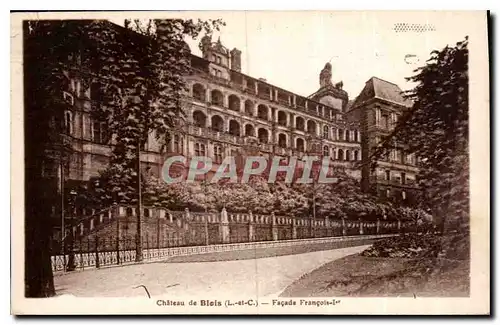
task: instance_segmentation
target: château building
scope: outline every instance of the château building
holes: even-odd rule
[[[332,67],[328,62],[319,73],[319,89],[309,96],[300,95],[268,82],[264,79],[249,76],[241,70],[241,51],[235,48],[230,50],[219,40],[213,42],[211,38],[205,36],[201,41],[202,57],[191,55],[191,73],[185,76],[188,88],[183,105],[186,119],[173,130],[165,152],[161,152],[161,146],[152,135],[140,154],[144,172],[159,177],[162,171],[162,166],[166,155],[179,153],[187,157],[207,156],[219,164],[227,155],[252,154],[287,157],[313,154],[330,157],[330,166],[344,169],[347,173],[360,180],[365,189],[374,189],[381,194],[405,199],[414,187],[417,170],[415,157],[404,154],[404,150],[395,150],[381,161],[375,170],[370,169],[370,155],[383,136],[392,130],[403,112],[412,104],[401,95],[401,89],[393,83],[374,77],[370,78],[359,95],[350,100],[349,94],[344,90],[342,81],[332,82]],[[92,120],[91,109],[99,99],[99,86],[73,75],[63,96],[73,107],[65,112],[66,131],[71,137],[73,150],[65,179],[81,182],[89,181],[108,165],[112,145],[106,132],[104,123]]]

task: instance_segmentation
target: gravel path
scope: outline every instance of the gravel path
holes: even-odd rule
[[[369,246],[360,246],[274,257],[227,261],[182,263],[167,262],[125,266],[71,273],[55,277],[56,292],[60,295],[70,295],[92,297],[146,297],[145,288],[136,286],[144,285],[152,297],[157,298],[206,297],[210,299],[217,297],[251,297],[278,296],[285,288],[303,275],[319,267],[324,264],[342,257],[360,252]]]

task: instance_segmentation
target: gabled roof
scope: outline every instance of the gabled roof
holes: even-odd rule
[[[403,97],[402,91],[398,85],[376,77],[372,77],[366,82],[365,86],[361,92],[356,98],[351,106],[353,108],[354,108],[371,99],[376,98],[384,100],[408,107],[412,105],[411,101]]]

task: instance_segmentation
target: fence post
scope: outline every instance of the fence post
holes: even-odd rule
[[[116,216],[117,232],[117,238],[116,246],[117,256],[117,264],[120,264],[120,225],[118,216]]]
[[[190,245],[192,241],[191,238],[191,234],[189,230],[189,223],[191,220],[191,216],[190,212],[188,208],[185,208],[185,216],[184,220],[183,229],[185,230],[184,237],[184,244]],[[187,243],[186,241],[187,239]]]
[[[359,225],[359,234],[362,235],[364,234],[363,223],[361,219],[361,218],[358,219]]]
[[[96,268],[99,268],[100,267],[99,256],[99,250],[98,248],[99,244],[99,240],[97,234],[95,237],[95,250],[96,258],[95,262],[96,264]]]
[[[398,233],[401,233],[401,221],[399,218],[397,224]]]
[[[345,219],[346,218],[342,217],[342,236],[346,236],[347,235],[347,231],[346,226]]]
[[[276,221],[276,217],[274,213],[274,212],[271,213],[272,223],[272,239],[273,241],[277,241],[278,239],[278,229]]]
[[[79,237],[79,243],[80,259],[80,266],[83,270],[84,266],[83,259],[83,255],[82,250],[83,252],[82,241],[82,237]]]
[[[160,220],[161,219],[157,218],[157,249],[161,248],[160,247]]]
[[[380,220],[381,219],[377,218],[376,229],[376,234],[379,234],[380,232]]]
[[[292,239],[297,239],[297,222],[296,218],[292,218]]]
[[[205,245],[207,245],[207,247],[210,243],[209,236],[209,230],[208,223],[209,215],[205,214],[204,217],[204,222],[205,240]]]
[[[229,224],[227,211],[225,207],[224,206],[221,212],[221,228],[222,242],[225,243],[229,243],[230,241],[229,235],[230,237],[229,230]]]
[[[249,211],[249,217],[248,230],[248,234],[249,242],[251,242],[255,241],[255,232],[254,219],[252,211]]]

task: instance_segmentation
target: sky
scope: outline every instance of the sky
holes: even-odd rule
[[[324,11],[282,12],[249,12],[237,11],[217,12],[207,11],[203,12],[190,12],[168,13],[177,17],[199,19],[223,19],[227,25],[219,32],[214,34],[213,42],[220,38],[223,45],[230,49],[237,48],[242,51],[242,72],[256,78],[264,78],[270,83],[301,95],[307,96],[319,89],[319,73],[327,62],[332,63],[332,82],[342,81],[344,90],[348,92],[350,99],[354,99],[364,87],[366,81],[373,76],[395,83],[405,90],[414,87],[404,79],[413,75],[413,70],[425,64],[432,50],[436,50],[463,40],[468,34],[465,25],[459,22],[472,13],[460,12],[367,12],[355,11],[333,12]],[[395,32],[394,25],[403,23],[429,27],[426,31],[418,32],[414,30]],[[201,56],[198,46],[199,40],[187,40],[193,54]],[[123,19],[110,19],[117,23],[121,23]]]

